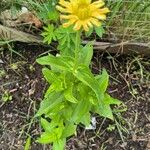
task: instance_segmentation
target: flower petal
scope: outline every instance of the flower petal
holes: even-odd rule
[[[78,20],[75,24],[75,25],[73,29],[77,31],[78,29],[79,31],[82,25],[81,21]]]
[[[101,23],[97,20],[99,19],[93,18],[90,19],[91,23],[92,23],[97,26],[101,26]]]
[[[63,24],[63,27],[68,27],[76,22],[76,19],[72,19],[67,22]]]

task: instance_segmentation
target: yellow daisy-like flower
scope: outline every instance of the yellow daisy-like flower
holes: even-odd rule
[[[74,30],[79,30],[82,28],[86,31],[88,31],[90,27],[94,26],[92,25],[99,26],[100,26],[102,21],[106,19],[106,15],[109,11],[110,12],[108,8],[104,8],[102,7],[106,4],[101,0],[99,0],[92,2],[92,0],[67,0],[69,1],[64,0],[60,0],[59,3],[59,5],[55,7],[61,12],[60,18],[68,21],[63,24],[64,27],[67,27],[74,24]]]

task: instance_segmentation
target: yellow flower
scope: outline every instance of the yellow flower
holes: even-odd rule
[[[67,27],[74,24],[74,30],[79,30],[82,28],[86,31],[88,31],[90,27],[93,27],[93,25],[98,26],[100,26],[102,21],[106,19],[106,15],[109,11],[109,9],[105,7],[105,8],[102,7],[106,4],[102,1],[104,0],[99,0],[92,2],[92,0],[67,0],[69,1],[64,0],[60,0],[59,3],[59,5],[55,7],[61,12],[60,18],[68,21],[63,24],[64,27]]]

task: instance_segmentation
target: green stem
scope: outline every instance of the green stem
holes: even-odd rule
[[[78,62],[79,52],[81,40],[80,33],[80,31],[77,31],[76,35],[75,48],[75,69],[78,65]]]

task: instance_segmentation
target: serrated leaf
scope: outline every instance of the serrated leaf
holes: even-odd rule
[[[103,68],[102,74],[95,77],[96,80],[98,81],[100,92],[103,93],[106,91],[109,81],[109,76],[106,70],[104,69]]]
[[[46,132],[42,133],[41,137],[39,138],[38,138],[37,142],[41,143],[42,144],[48,144],[56,141],[60,139],[62,134],[63,129],[64,128],[61,127],[53,129],[53,131],[51,132]]]
[[[52,41],[52,40],[56,40],[54,28],[54,25],[52,24],[48,25],[47,27],[43,27],[44,30],[42,34],[41,34],[44,38],[43,42],[46,43],[46,41],[49,45]]]
[[[43,74],[45,78],[49,83],[50,84],[52,85],[48,88],[48,89],[45,94],[45,96],[46,98],[48,94],[54,91],[56,92],[60,92],[60,91],[64,90],[64,83],[62,82],[64,82],[62,78],[62,74],[61,76],[60,73],[55,73],[54,71],[47,68],[43,68],[42,71]]]
[[[75,32],[71,26],[69,28],[65,28],[62,26],[60,26],[56,31],[57,38],[59,43],[59,47],[58,48],[61,52],[63,54],[67,54],[68,56],[72,56],[73,51],[75,46],[75,38],[76,38],[75,34],[76,36]]]
[[[36,117],[39,116],[43,115],[41,114],[46,114],[51,110],[54,108],[63,101],[63,94],[62,93],[58,93],[52,92],[54,93],[51,93],[47,96],[49,97],[47,97],[41,102],[40,107],[37,113],[36,112]]]
[[[81,49],[80,54],[80,63],[85,64],[83,65],[89,66],[90,65],[93,54],[93,49],[92,42],[89,42],[88,44]]]
[[[74,76],[78,79],[83,83],[88,86],[95,92],[97,99],[102,99],[104,93],[101,92],[99,86],[99,85],[93,74],[91,72],[88,67],[84,66],[79,66],[77,70],[75,70],[74,75]]]

